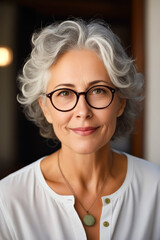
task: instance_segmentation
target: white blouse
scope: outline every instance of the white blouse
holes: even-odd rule
[[[73,196],[65,196],[55,193],[47,184],[42,174],[40,166],[41,159],[12,174],[0,181],[0,240],[87,240],[86,234],[80,219],[74,207],[75,200]],[[102,201],[103,205],[100,222],[100,240],[160,240],[160,168],[144,160],[136,158],[130,155],[126,154],[128,161],[128,168],[126,177],[124,182],[118,191],[110,195],[102,197]]]

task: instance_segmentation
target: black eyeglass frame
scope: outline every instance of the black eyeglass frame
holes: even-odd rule
[[[104,109],[110,106],[108,105],[111,105],[112,101],[113,101],[115,92],[119,89],[115,88],[113,88],[109,86],[101,85],[97,85],[90,87],[87,91],[83,92],[76,92],[75,90],[68,88],[63,88],[57,89],[47,94],[46,93],[46,97],[48,97],[49,98],[52,105],[56,110],[63,112],[68,112],[74,109],[76,106],[78,102],[80,95],[84,95],[86,101],[89,106],[95,109]],[[92,106],[88,101],[87,98],[87,94],[92,88],[96,88],[94,87],[104,87],[110,90],[112,94],[112,97],[110,103],[104,107],[100,108]],[[67,90],[71,91],[76,95],[77,99],[75,104],[71,109],[67,110],[62,110],[56,107],[53,102],[52,99],[52,95],[56,92],[60,90]]]

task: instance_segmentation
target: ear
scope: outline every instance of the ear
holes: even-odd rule
[[[120,117],[123,113],[126,106],[126,99],[119,99],[119,108],[117,112],[117,117]]]
[[[50,111],[46,103],[47,102],[43,100],[42,97],[39,97],[38,101],[44,115],[47,121],[51,124],[52,124],[52,119]]]

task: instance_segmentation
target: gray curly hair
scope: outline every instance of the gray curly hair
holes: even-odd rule
[[[86,22],[80,19],[69,20],[47,26],[38,33],[34,33],[32,37],[32,42],[33,48],[30,56],[24,66],[22,73],[18,76],[19,86],[21,92],[18,96],[18,100],[23,106],[26,117],[37,125],[40,129],[40,133],[43,137],[48,138],[55,139],[55,136],[52,125],[46,120],[38,102],[39,97],[45,93],[50,76],[50,67],[67,51],[78,48],[85,48],[94,51],[100,58],[103,62],[114,86],[118,88],[120,97],[126,99],[126,106],[124,112],[117,120],[117,126],[112,140],[118,137],[123,136],[129,133],[133,130],[133,122],[138,112],[137,103],[142,100],[142,94],[143,78],[141,74],[137,72],[134,64],[134,60],[127,56],[122,46],[118,37],[101,21],[96,21]]]

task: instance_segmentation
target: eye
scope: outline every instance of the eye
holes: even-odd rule
[[[62,96],[69,96],[70,94],[70,92],[68,91],[62,91],[57,95]]]
[[[93,94],[99,94],[103,93],[103,90],[101,89],[94,89],[93,92]]]
[[[68,97],[72,95],[73,94],[72,91],[68,90],[60,90],[58,91],[57,92],[57,96],[64,97]]]
[[[100,95],[107,94],[107,89],[105,88],[96,88],[92,90],[92,94],[96,95]]]

